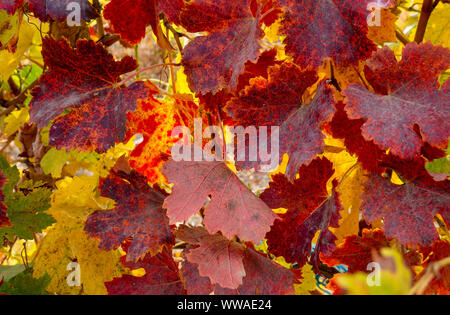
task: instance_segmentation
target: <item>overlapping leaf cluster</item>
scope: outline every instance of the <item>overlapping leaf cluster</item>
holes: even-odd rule
[[[368,23],[370,0],[201,0],[75,1],[80,8],[82,26],[63,26],[71,13],[67,1],[0,0],[0,60],[7,59],[12,67],[0,71],[2,83],[2,135],[6,143],[0,158],[0,233],[3,243],[0,259],[1,267],[0,292],[10,294],[305,294],[315,291],[315,275],[327,280],[328,291],[337,294],[353,293],[450,294],[450,270],[450,184],[448,178],[448,143],[450,127],[450,48],[445,37],[429,33],[450,31],[422,23],[429,0],[415,8],[423,11],[412,35],[404,33],[396,20],[412,18],[403,1],[383,1],[380,26]],[[214,153],[222,152],[229,137],[224,127],[279,126],[279,139],[268,148],[280,152],[277,168],[271,174],[259,172],[266,168],[263,159],[238,161],[214,161],[205,148],[196,147],[204,160],[174,161],[170,149],[178,140],[191,144],[192,138],[172,137],[173,128],[181,126],[193,133],[199,120],[205,125],[220,125]],[[152,36],[166,58],[166,63],[144,67],[133,57],[114,58],[111,45],[137,45]],[[373,261],[382,267],[382,287],[367,287],[365,274]],[[142,79],[145,72],[162,67],[169,68],[170,83]],[[267,187],[253,187],[240,179],[247,172],[270,179]],[[79,265],[80,285],[70,286],[68,265]],[[431,7],[441,16],[445,0]],[[341,276],[335,265],[345,265],[349,272]],[[428,281],[430,269],[441,274]]]

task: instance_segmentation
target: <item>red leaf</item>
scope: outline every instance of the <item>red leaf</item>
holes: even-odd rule
[[[223,288],[217,285],[215,288],[214,293],[217,295],[289,295],[294,295],[294,287],[293,285],[296,280],[295,276],[293,272],[275,263],[266,257],[250,248],[247,248],[243,259],[246,275],[243,280],[243,284],[234,290]]]
[[[367,270],[368,264],[373,261],[373,250],[380,254],[380,248],[389,247],[389,243],[382,231],[377,229],[371,230],[364,229],[362,236],[352,235],[345,238],[344,242],[337,247],[329,256],[325,257],[324,262],[331,266],[343,264],[348,265],[348,272],[352,273],[360,271],[365,273]]]
[[[211,200],[205,208],[204,224],[210,233],[221,231],[223,235],[231,239],[236,236],[243,239],[257,243],[262,240],[277,216],[270,210],[264,202],[253,194],[223,162],[187,162],[183,161],[177,162],[170,160],[163,166],[163,173],[170,183],[174,183],[172,194],[165,200],[164,205],[168,211],[168,215],[172,224],[187,220],[201,209],[209,196]]]
[[[239,76],[244,70],[244,66],[247,61],[256,61],[260,54],[258,41],[263,35],[260,26],[260,11],[255,16],[251,9],[251,0],[234,1],[222,0],[195,0],[187,3],[180,16],[181,23],[189,32],[208,32],[208,35],[195,38],[184,48],[182,61],[191,91],[198,93],[205,94],[209,92],[215,93],[222,89],[232,90],[237,87]]]
[[[406,159],[413,159],[420,151],[424,141],[438,148],[445,149],[450,135],[449,111],[450,85],[448,80],[441,89],[437,89],[438,85],[437,76],[443,71],[450,67],[450,50],[439,46],[434,46],[430,43],[419,45],[412,43],[404,47],[402,60],[397,62],[393,52],[388,48],[383,48],[368,61],[365,69],[366,77],[378,94],[374,94],[360,85],[351,85],[343,92],[346,97],[346,105],[345,109],[350,119],[358,119],[363,118],[367,120],[361,127],[364,138],[368,140],[372,140],[383,149],[390,149],[393,154]],[[416,123],[420,129],[420,134],[416,133],[414,127]]]
[[[283,64],[274,66],[268,69],[268,78],[261,76],[250,80],[250,85],[240,92],[239,96],[231,99],[227,104],[226,109],[236,123],[245,127],[254,125],[263,126],[276,126],[281,124],[289,117],[293,110],[298,109],[299,105],[303,103],[302,97],[306,90],[314,84],[318,79],[316,72],[309,70],[303,70],[294,64],[284,63]]]
[[[6,207],[3,203],[5,197],[3,191],[4,190],[0,190],[0,228],[11,226],[11,222],[8,218],[6,211]],[[2,189],[4,185],[5,185],[7,180],[2,171],[0,169],[0,188]]]
[[[0,0],[0,9],[6,10],[9,14],[13,14],[17,8],[23,5],[23,3],[28,3],[29,10],[34,13],[34,15],[42,21],[46,22],[52,19],[62,21],[66,20],[71,13],[74,12],[74,4],[78,5],[80,9],[80,19],[83,21],[89,21],[99,16],[98,14],[88,0],[60,0],[56,1],[42,0]]]
[[[340,101],[336,105],[337,111],[333,118],[325,128],[334,138],[343,138],[347,151],[358,156],[358,160],[364,168],[371,173],[382,175],[388,168],[394,170],[406,180],[410,181],[427,174],[425,167],[426,160],[421,156],[417,156],[411,160],[402,159],[381,149],[373,141],[369,141],[364,138],[361,133],[361,126],[366,122],[362,119],[352,120],[348,118],[347,114],[344,109],[345,105]],[[422,155],[426,157],[430,156],[436,156],[429,159],[439,158],[439,151],[426,144],[422,149]]]
[[[200,228],[190,229],[182,225],[177,236],[183,240],[196,245],[196,249],[190,249],[185,263],[188,268],[184,270],[189,272],[184,277],[187,282],[185,286],[193,288],[194,284],[201,286],[201,291],[194,290],[190,292],[210,292],[215,283],[214,291],[215,295],[232,294],[254,295],[259,294],[265,295],[278,294],[294,294],[293,284],[297,280],[293,272],[275,263],[252,248],[244,246],[236,242],[230,241],[219,235],[208,235],[204,229]]]
[[[186,290],[188,295],[209,295],[213,291],[214,287],[208,277],[201,277],[198,269],[198,265],[190,262],[185,258],[181,269],[181,273]],[[192,248],[193,247],[189,246],[184,250],[184,256],[189,253]]]
[[[50,121],[56,119],[50,130],[50,145],[67,149],[81,148],[87,150],[95,149],[99,152],[104,152],[117,142],[121,142],[124,138],[126,129],[126,113],[136,108],[136,99],[147,98],[148,90],[143,82],[137,82],[127,87],[115,87],[120,81],[120,75],[137,69],[135,59],[127,56],[120,61],[115,61],[112,55],[107,52],[104,47],[91,41],[78,40],[76,50],[72,50],[67,42],[63,41],[57,42],[50,38],[44,38],[42,55],[48,68],[40,80],[40,87],[32,91],[33,98],[30,104],[30,121],[38,123],[39,129],[47,126]],[[59,117],[67,108],[71,110],[69,114]]]
[[[321,130],[323,123],[331,119],[336,110],[333,105],[333,89],[326,85],[324,81],[320,83],[315,97],[310,104],[299,107],[303,103],[302,96],[306,90],[318,80],[315,72],[310,70],[303,71],[298,67],[292,64],[285,63],[280,66],[270,67],[268,79],[256,78],[251,80],[251,85],[241,92],[239,96],[231,99],[226,106],[227,111],[238,124],[245,126],[255,125],[262,126],[280,126],[280,156],[286,152],[290,157],[286,173],[289,179],[293,179],[298,169],[302,165],[310,163],[315,156],[323,152],[323,144],[324,136]],[[262,165],[261,161],[251,163],[247,162],[238,164],[246,168],[254,167],[258,170]]]
[[[287,166],[286,175],[292,181],[299,167],[303,165],[308,164],[319,154],[323,153],[323,144],[325,137],[322,131],[323,124],[331,119],[336,110],[333,104],[333,89],[323,81],[319,85],[315,96],[311,103],[303,106],[297,110],[293,111],[280,127],[280,152],[289,154],[289,161]]]
[[[14,14],[17,8],[23,4],[23,0],[0,0],[0,8],[1,10],[5,10],[9,13],[7,14]]]
[[[439,270],[438,275],[434,277],[426,289],[424,294],[431,295],[450,295],[450,266],[447,265],[443,268]],[[426,260],[423,266],[424,270],[416,277],[419,279],[423,276],[427,269],[431,264],[442,260],[450,257],[450,244],[446,241],[442,240],[438,240],[431,245],[428,249],[430,252],[425,256]]]
[[[318,271],[320,253],[329,254],[334,250],[336,237],[329,229],[329,227],[339,228],[340,211],[343,210],[338,197],[338,193],[334,190],[337,184],[335,181],[332,195],[325,201],[313,212],[309,215],[302,211],[289,212],[284,216],[282,220],[277,220],[272,229],[267,235],[267,241],[270,252],[278,256],[282,256],[290,263],[297,262],[301,267],[305,264],[310,256],[311,256],[311,261],[317,273]],[[315,247],[313,255],[311,253],[311,243],[315,235],[320,229],[320,234]]]
[[[186,255],[188,261],[198,265],[199,275],[204,277],[208,277],[213,284],[218,284],[224,287],[233,289],[242,284],[242,278],[246,275],[244,268],[243,259],[245,248],[244,246],[236,242],[230,241],[222,236],[216,235],[208,235],[201,238],[198,247],[191,250]]]
[[[273,176],[268,188],[261,194],[260,198],[272,209],[284,208],[291,212],[304,212],[307,216],[321,204],[326,199],[328,194],[326,187],[327,182],[334,173],[333,164],[325,158],[317,158],[308,165],[302,166],[299,170],[299,178],[292,183],[282,174],[277,174]]]
[[[102,196],[114,199],[117,203],[116,207],[112,210],[102,211],[96,211],[88,217],[85,227],[85,231],[92,236],[100,238],[99,247],[106,250],[116,249],[128,238],[132,238],[127,253],[127,259],[135,261],[143,257],[148,253],[153,256],[160,252],[165,245],[170,245],[174,243],[174,239],[165,210],[162,209],[164,195],[148,186],[146,178],[135,171],[133,171],[129,174],[120,171],[117,175],[114,171],[106,179],[102,179],[99,187],[101,192]]]
[[[105,283],[109,295],[181,295],[186,294],[178,272],[178,267],[176,263],[173,259],[169,249],[165,248],[161,253],[153,257],[147,254],[142,261],[135,263],[129,262],[125,255],[121,258],[124,266],[133,270],[144,268],[146,272],[145,276],[139,277],[128,275],[124,275],[119,278],[115,278],[111,281]],[[124,249],[127,251],[126,244]]]
[[[114,32],[120,34],[122,38],[132,44],[138,44],[145,36],[146,26],[151,25],[154,33],[156,33],[156,28],[159,22],[159,14],[165,12],[170,22],[179,24],[179,12],[184,5],[183,0],[113,0],[107,4],[104,11],[104,17],[111,22]]]
[[[323,59],[330,57],[339,66],[354,64],[361,60],[367,59],[376,48],[375,44],[367,38],[368,30],[367,18],[369,14],[367,5],[374,0],[318,0],[314,1],[306,0],[276,0],[285,11],[282,23],[281,34],[286,36],[285,43],[287,53],[294,57],[294,62],[305,68],[309,66],[318,67],[322,64]]]
[[[427,246],[431,244],[438,236],[434,225],[433,218],[439,211],[446,212],[450,211],[449,207],[450,201],[450,189],[448,183],[443,184],[443,187],[431,186],[419,179],[401,186],[395,185],[388,180],[376,175],[371,175],[368,181],[364,183],[364,192],[361,197],[363,200],[361,207],[365,219],[370,223],[374,222],[384,217],[384,227],[385,233],[388,238],[397,238],[401,244],[414,246],[418,245]]]

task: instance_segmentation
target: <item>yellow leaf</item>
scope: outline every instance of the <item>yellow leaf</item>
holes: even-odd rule
[[[58,222],[50,229],[40,245],[34,260],[34,277],[41,277],[47,272],[52,279],[47,289],[50,293],[63,294],[107,294],[104,281],[111,281],[115,276],[119,277],[123,270],[119,261],[121,256],[120,251],[105,251],[98,248],[98,240],[90,237],[84,232],[84,224],[89,214],[98,209],[108,209],[114,206],[114,202],[107,198],[99,197],[96,188],[98,184],[98,178],[91,176],[82,176],[73,178],[66,178],[56,183],[57,189],[52,196],[52,206],[48,211]],[[67,279],[71,271],[66,269],[71,262],[77,262],[80,268],[81,286],[69,286]]]
[[[33,41],[33,38],[39,33],[36,28],[25,21],[23,21],[20,28],[19,37],[16,52],[12,53],[6,50],[0,51],[0,64],[2,65],[0,68],[0,79],[6,80],[13,74],[15,70],[18,66],[24,54],[30,47]]]
[[[335,170],[335,174],[328,183],[328,189],[331,189],[332,180],[336,178],[341,181],[337,189],[343,208],[341,212],[341,218],[339,228],[335,229],[332,229],[337,238],[337,244],[341,243],[346,236],[359,233],[360,206],[362,202],[359,196],[362,194],[363,190],[362,184],[365,179],[363,170],[357,162],[357,158],[351,155],[345,150],[342,151],[337,153],[333,152],[334,151],[325,152],[324,156],[332,162]],[[325,140],[326,145],[335,148],[344,148],[344,144],[341,140],[329,138]]]
[[[379,26],[369,26],[368,38],[376,43],[381,45],[387,42],[393,42],[397,41],[395,32],[396,28],[395,21],[396,23],[397,17],[388,9],[381,9],[381,17],[380,22],[381,22]]]
[[[68,177],[56,183],[57,189],[53,194],[51,207],[47,212],[53,216],[56,220],[58,225],[62,225],[69,229],[80,226],[84,226],[84,223],[89,215],[94,211],[100,209],[110,209],[114,206],[114,202],[110,199],[98,196],[98,192],[96,190],[98,183],[98,178],[91,176],[82,176],[72,178]]]
[[[337,283],[348,295],[407,295],[411,289],[412,279],[412,275],[410,271],[404,263],[402,255],[395,250],[390,248],[384,248],[380,251],[383,257],[383,261],[388,260],[392,260],[395,266],[394,270],[382,269],[381,267],[378,282],[375,274],[370,275],[360,272],[353,274],[342,274],[337,277]]]
[[[34,261],[33,274],[35,278],[41,277],[46,273],[51,277],[51,281],[47,288],[48,292],[56,294],[85,294],[94,295],[107,294],[106,288],[104,282],[110,281],[115,277],[120,277],[123,271],[120,262],[120,253],[117,251],[104,251],[98,248],[98,240],[89,237],[84,231],[82,226],[73,230],[57,227],[54,229],[50,230],[42,242],[37,255]],[[71,262],[76,262],[79,264],[80,278],[80,286],[70,286],[67,280],[73,271],[68,267]]]
[[[316,290],[316,283],[315,274],[312,269],[312,265],[306,264],[302,269],[302,276],[301,283],[299,284],[294,284],[295,292],[296,295],[308,295],[312,294],[309,292]]]
[[[440,2],[436,8],[435,8],[430,17],[426,31],[424,39],[431,42],[436,45],[441,45],[450,48],[450,4],[445,4]]]
[[[19,130],[19,128],[25,124],[28,121],[29,117],[28,110],[27,108],[23,108],[21,109],[15,110],[4,119],[4,122],[5,126],[2,133],[5,137],[9,137]]]
[[[19,11],[14,15],[10,15],[4,10],[0,10],[0,50],[6,49],[11,50],[12,46],[16,43],[18,35],[20,23]]]

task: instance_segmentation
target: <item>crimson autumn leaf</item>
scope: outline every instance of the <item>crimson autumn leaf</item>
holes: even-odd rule
[[[160,182],[164,180],[161,171],[163,163],[168,160],[170,153],[170,147],[176,143],[179,139],[172,136],[172,130],[178,126],[192,126],[195,117],[198,117],[198,107],[193,100],[188,98],[184,99],[181,95],[176,95],[172,97],[167,97],[164,102],[154,98],[159,91],[158,87],[147,84],[151,90],[151,95],[147,99],[139,101],[136,111],[127,114],[128,121],[125,142],[129,141],[137,134],[142,135],[143,141],[130,153],[130,165],[147,177],[150,183]]]
[[[247,61],[256,61],[260,54],[260,46],[258,41],[263,35],[261,28],[261,20],[262,14],[260,4],[253,0],[232,1],[224,0],[195,0],[187,3],[180,16],[181,24],[190,32],[208,32],[206,36],[195,37],[184,49],[182,62],[191,90],[197,93],[205,94],[209,92],[215,93],[223,89],[232,90],[237,87],[239,76],[244,70],[244,66]]]
[[[259,76],[250,80],[250,85],[240,92],[238,96],[231,99],[226,106],[226,110],[237,124],[245,127],[254,125],[263,126],[280,125],[290,116],[293,111],[298,109],[303,102],[302,97],[306,90],[312,86],[318,79],[316,72],[311,70],[303,70],[294,64],[288,63],[274,66],[268,69],[268,76]]]
[[[209,295],[215,289],[208,277],[203,277],[199,275],[198,265],[190,262],[186,258],[186,254],[188,254],[193,247],[192,245],[188,245],[183,253],[184,259],[181,270],[181,274],[185,288],[186,288],[187,294],[192,295]]]
[[[245,250],[245,246],[236,242],[231,241],[220,235],[203,235],[198,242],[198,247],[191,250],[186,255],[187,260],[198,265],[199,272],[200,276],[208,277],[213,284],[218,284],[224,287],[233,289],[242,284],[242,279],[246,274],[243,263],[243,258]]]
[[[128,238],[132,238],[127,253],[127,259],[135,261],[143,257],[148,253],[152,257],[162,250],[164,245],[172,245],[175,240],[171,231],[166,213],[162,208],[164,198],[163,194],[147,185],[147,181],[144,176],[135,171],[131,171],[130,175],[120,171],[117,174],[113,171],[106,179],[102,179],[99,187],[102,196],[113,199],[118,203],[113,210],[97,211],[91,214],[86,221],[85,230],[88,234],[94,237],[100,238],[99,247],[106,250],[116,249]]]
[[[434,224],[433,218],[438,212],[445,213],[449,213],[450,197],[450,188],[447,182],[440,185],[431,186],[424,180],[418,179],[400,186],[392,183],[388,180],[378,175],[370,175],[368,181],[364,182],[364,192],[361,197],[363,201],[361,207],[365,219],[370,223],[374,222],[384,217],[384,229],[385,233],[388,238],[396,238],[402,244],[416,246],[418,245],[425,246],[431,245],[438,237]]]
[[[195,214],[202,208],[210,196],[211,200],[206,206],[204,212],[204,223],[207,229],[211,233],[221,232],[230,239],[236,236],[243,239],[257,243],[262,240],[277,216],[271,211],[263,201],[253,194],[223,162],[216,161],[210,162],[182,161],[178,162],[170,160],[163,165],[163,173],[170,183],[174,183],[172,193],[164,202],[171,224],[188,220],[191,216]]]
[[[6,210],[6,206],[3,203],[3,202],[5,198],[3,191],[4,190],[0,190],[0,228],[6,227],[11,225],[11,223],[7,216]],[[2,171],[0,171],[0,189],[3,189],[3,187],[5,184],[7,180]]]
[[[301,99],[305,91],[317,81],[317,74],[310,70],[302,70],[296,65],[286,63],[269,69],[269,79],[257,78],[251,80],[251,85],[241,92],[239,96],[231,99],[227,104],[226,108],[232,118],[239,124],[246,126],[254,125],[265,126],[280,126],[279,145],[281,158],[284,153],[290,155],[286,173],[289,179],[293,180],[298,168],[302,165],[310,163],[316,155],[323,152],[323,141],[325,137],[321,130],[323,124],[332,118],[336,110],[333,104],[333,89],[323,81],[319,83],[315,97],[308,105]],[[254,164],[240,164],[245,167],[254,167]],[[260,160],[255,168],[262,167]]]
[[[74,51],[66,41],[56,41],[48,37],[43,39],[43,48],[42,53],[48,69],[40,79],[40,86],[32,92],[33,98],[30,104],[30,121],[38,123],[39,129],[47,126],[50,121],[56,119],[50,130],[50,145],[60,148],[94,150],[103,153],[117,142],[121,142],[124,138],[126,130],[126,113],[135,110],[137,99],[145,99],[148,94],[148,90],[143,82],[136,82],[127,87],[118,86],[122,74],[135,70],[137,66],[135,60],[127,55],[120,61],[115,61],[112,55],[107,52],[103,46],[92,41],[78,40],[77,47]],[[59,117],[64,111],[69,109],[70,113]]]
[[[332,120],[326,124],[325,128],[333,137],[344,139],[345,146],[348,152],[356,155],[363,168],[371,173],[382,175],[388,169],[395,170],[405,180],[410,181],[428,174],[425,166],[426,162],[425,157],[429,160],[441,157],[440,152],[426,143],[422,148],[420,155],[411,160],[406,160],[396,156],[383,150],[371,140],[366,140],[361,133],[361,126],[365,123],[365,119],[358,119],[354,120],[350,119],[344,109],[345,104],[339,101],[336,105],[337,110]]]
[[[329,254],[334,250],[336,237],[329,229],[331,227],[337,228],[341,217],[339,213],[342,209],[338,194],[335,190],[338,182],[334,181],[332,195],[326,200],[314,211],[308,217],[303,211],[288,212],[281,220],[277,220],[272,229],[267,235],[267,241],[270,252],[278,256],[282,256],[290,263],[297,262],[301,267],[305,264],[310,256],[315,271],[318,272],[320,253]],[[311,256],[311,243],[318,230],[320,233],[313,253]]]
[[[246,295],[265,294],[294,294],[293,285],[296,279],[293,272],[275,263],[263,255],[255,251],[249,243],[247,247],[234,241],[230,241],[222,236],[218,235],[210,235],[202,228],[191,229],[181,225],[177,237],[191,244],[183,268],[186,287],[191,288],[191,292],[199,292],[193,290],[193,285],[201,284],[203,294],[214,288],[214,293],[219,295],[226,294],[242,294]]]
[[[380,248],[389,247],[389,242],[382,231],[378,229],[372,230],[364,229],[362,235],[363,236],[353,235],[346,237],[343,243],[338,246],[335,250],[323,259],[324,262],[331,266],[345,264],[348,268],[348,272],[353,273],[358,271],[365,272],[367,271],[368,264],[373,261],[373,252],[375,251],[380,255]]]
[[[156,34],[159,21],[159,17],[160,13],[165,13],[169,21],[174,23],[179,24],[179,12],[184,5],[183,0],[111,0],[106,6],[104,12],[104,17],[110,21],[114,31],[120,34],[122,38],[132,44],[138,44],[145,36],[146,26],[151,25],[154,33]]]
[[[358,61],[367,59],[377,47],[367,36],[368,32],[368,24],[367,20],[369,13],[367,6],[374,0],[318,0],[314,1],[306,0],[276,0],[285,12],[280,31],[286,37],[284,41],[286,52],[294,58],[294,62],[303,67],[312,66],[316,68],[320,66],[324,58],[331,58],[339,67],[357,63]],[[392,3],[388,0],[386,6]]]
[[[247,248],[243,259],[246,276],[244,277],[242,285],[235,289],[234,290],[220,287],[219,285],[216,285],[214,292],[217,295],[290,295],[294,294],[294,284],[296,280],[295,274],[291,271],[275,263],[260,253],[250,248]]]
[[[419,280],[423,276],[429,266],[432,264],[447,258],[450,257],[450,245],[447,241],[443,240],[437,240],[426,250],[430,252],[424,257],[425,262],[423,266],[424,270],[418,275]],[[450,295],[450,266],[446,266],[439,271],[437,276],[432,279],[430,283],[425,290],[424,294],[431,295]]]
[[[56,1],[42,0],[0,0],[0,9],[6,10],[9,14],[13,14],[17,8],[21,6],[26,2],[30,11],[34,13],[34,15],[42,21],[46,22],[52,19],[62,21],[66,19],[71,12],[80,9],[80,19],[83,21],[89,21],[97,17],[99,15],[88,0],[60,0]]]
[[[413,159],[420,151],[424,141],[435,147],[442,149],[446,149],[450,132],[450,81],[447,81],[440,90],[437,78],[439,74],[450,67],[450,50],[439,46],[434,46],[430,43],[420,44],[412,43],[404,46],[402,60],[397,62],[393,51],[386,47],[378,51],[372,58],[367,61],[365,72],[367,79],[374,89],[376,94],[369,91],[360,84],[351,85],[345,89],[343,93],[346,97],[346,105],[345,109],[350,119],[366,119],[361,128],[364,139],[372,140],[383,149],[390,149],[393,154],[405,159]],[[420,135],[415,130],[416,124],[420,130]]]
[[[179,275],[177,263],[173,260],[170,248],[164,248],[162,252],[155,256],[148,254],[139,262],[130,262],[126,256],[120,257],[124,266],[133,270],[143,268],[146,272],[144,276],[140,277],[129,275],[124,275],[119,278],[115,278],[111,281],[105,283],[109,295],[182,295],[186,293]],[[127,253],[129,244],[125,243],[122,247]]]
[[[291,212],[301,212],[305,213],[306,217],[322,203],[328,195],[326,186],[327,182],[334,173],[333,164],[325,158],[317,158],[308,165],[300,166],[299,173],[299,178],[295,179],[292,183],[282,174],[277,174],[273,176],[268,188],[261,194],[260,198],[272,209],[284,208]]]
[[[250,84],[250,80],[257,77],[262,77],[267,79],[269,74],[269,67],[276,65],[279,65],[283,62],[276,61],[277,49],[270,49],[272,50],[267,50],[261,53],[256,63],[255,62],[247,61],[244,68],[244,72],[239,77],[238,84],[235,91],[226,91],[222,90],[216,94],[208,93],[204,95],[198,95],[200,107],[211,113],[215,116],[219,115],[224,124],[232,125],[232,121],[224,110],[227,102],[248,85]]]

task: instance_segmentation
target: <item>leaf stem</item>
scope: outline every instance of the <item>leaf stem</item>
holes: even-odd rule
[[[417,29],[415,36],[415,39],[414,39],[416,43],[420,43],[423,41],[428,23],[430,17],[432,12],[435,7],[434,0],[424,0],[422,7],[419,21]],[[437,1],[436,6],[439,1],[440,0],[435,0]]]
[[[117,84],[117,86],[120,86],[124,84],[138,75],[142,73],[159,67],[172,66],[180,66],[180,64],[178,63],[165,63],[161,64],[158,64],[150,66],[134,72],[129,76]]]

